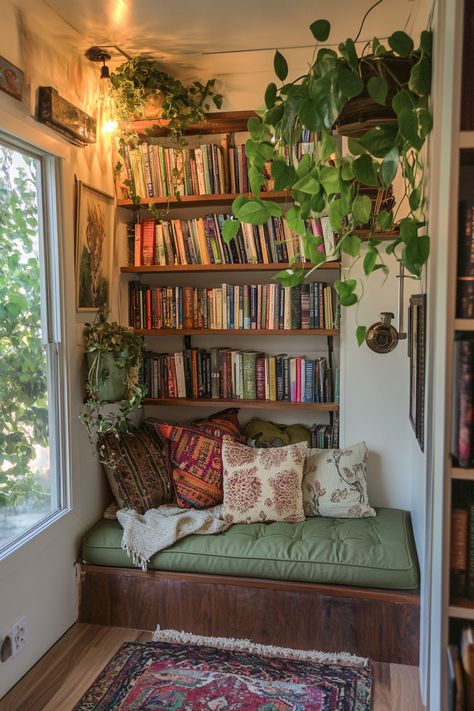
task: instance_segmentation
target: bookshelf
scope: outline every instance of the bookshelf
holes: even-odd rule
[[[242,349],[255,350],[264,351],[260,338],[273,344],[265,353],[272,359],[282,350],[311,353],[313,346],[306,343],[314,338],[314,349],[319,354],[323,352],[329,369],[333,369],[335,339],[340,336],[338,328],[140,328],[134,327],[134,333],[144,336],[148,349],[175,352],[182,348],[209,348],[215,343],[217,348],[229,346],[228,339]],[[279,252],[277,262],[269,261],[202,264],[198,263],[180,264],[176,263],[139,265],[131,264],[120,266],[123,290],[136,283],[156,288],[180,286],[219,287],[223,280],[238,285],[258,284],[263,286],[272,283],[272,275],[287,268],[310,270],[313,266],[306,262],[292,264],[282,260]],[[285,399],[254,399],[227,397],[145,397],[143,405],[152,409],[206,408],[223,409],[232,405],[252,414],[255,410],[306,414],[306,418],[315,416],[313,422],[320,416],[331,426],[339,411],[339,404],[335,402],[310,402]],[[118,197],[116,202],[122,224],[130,219],[130,213],[147,214],[151,205],[168,210],[167,220],[180,220],[184,210],[187,220],[203,216],[205,211],[216,213],[230,212],[229,206],[240,193],[231,192],[213,194],[149,197],[141,197],[139,206],[125,196]],[[247,132],[247,120],[254,112],[222,112],[208,115],[208,120],[204,125],[193,127],[187,133],[198,141],[206,141],[205,136],[220,136],[221,145],[227,148],[235,143],[234,135]],[[134,122],[133,130],[144,139],[150,135],[166,137],[167,131],[162,121]],[[320,266],[312,276],[313,280],[332,282],[341,270],[341,262],[335,261]],[[261,198],[277,201],[283,204],[290,201],[289,192],[261,192]],[[394,239],[399,235],[395,232],[381,234],[382,238]],[[359,234],[363,237],[369,232],[361,230]],[[304,337],[305,345],[301,346],[300,337]]]

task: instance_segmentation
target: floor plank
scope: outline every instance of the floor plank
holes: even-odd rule
[[[0,711],[70,711],[118,649],[126,641],[146,641],[151,639],[151,632],[124,628],[107,627],[96,625],[76,623],[0,702]],[[418,668],[401,665],[374,663],[374,700],[373,711],[422,711],[418,678]]]

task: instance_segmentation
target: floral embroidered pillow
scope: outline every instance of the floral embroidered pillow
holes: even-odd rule
[[[226,436],[223,441],[222,449],[224,498],[221,517],[231,523],[247,523],[273,521],[296,522],[304,520],[302,493],[302,476],[307,446],[306,442],[277,448],[259,449],[248,447]]]
[[[366,472],[368,457],[367,444],[363,442],[344,449],[308,449],[306,457],[303,479],[303,504],[306,517],[322,516],[327,517],[356,518],[375,516],[377,512],[370,506],[368,498]]]

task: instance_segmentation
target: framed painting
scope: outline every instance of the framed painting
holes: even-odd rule
[[[76,302],[78,311],[95,311],[104,305],[109,306],[110,300],[111,272],[114,238],[115,216],[115,204],[114,197],[92,187],[77,179],[76,235]]]
[[[0,57],[0,90],[8,94],[19,101],[22,101],[24,80],[23,72],[17,67],[1,56]]]
[[[410,296],[408,327],[408,354],[410,361],[410,397],[409,418],[422,451],[424,451],[424,410],[425,388],[425,351],[426,329],[426,294]]]

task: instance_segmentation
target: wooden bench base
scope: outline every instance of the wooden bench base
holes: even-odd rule
[[[79,580],[79,622],[153,630],[158,626],[187,631],[195,634],[245,638],[266,644],[324,651],[345,651],[368,657],[375,661],[417,665],[419,650],[419,595],[415,592],[408,592],[221,576],[150,571],[77,564]]]

